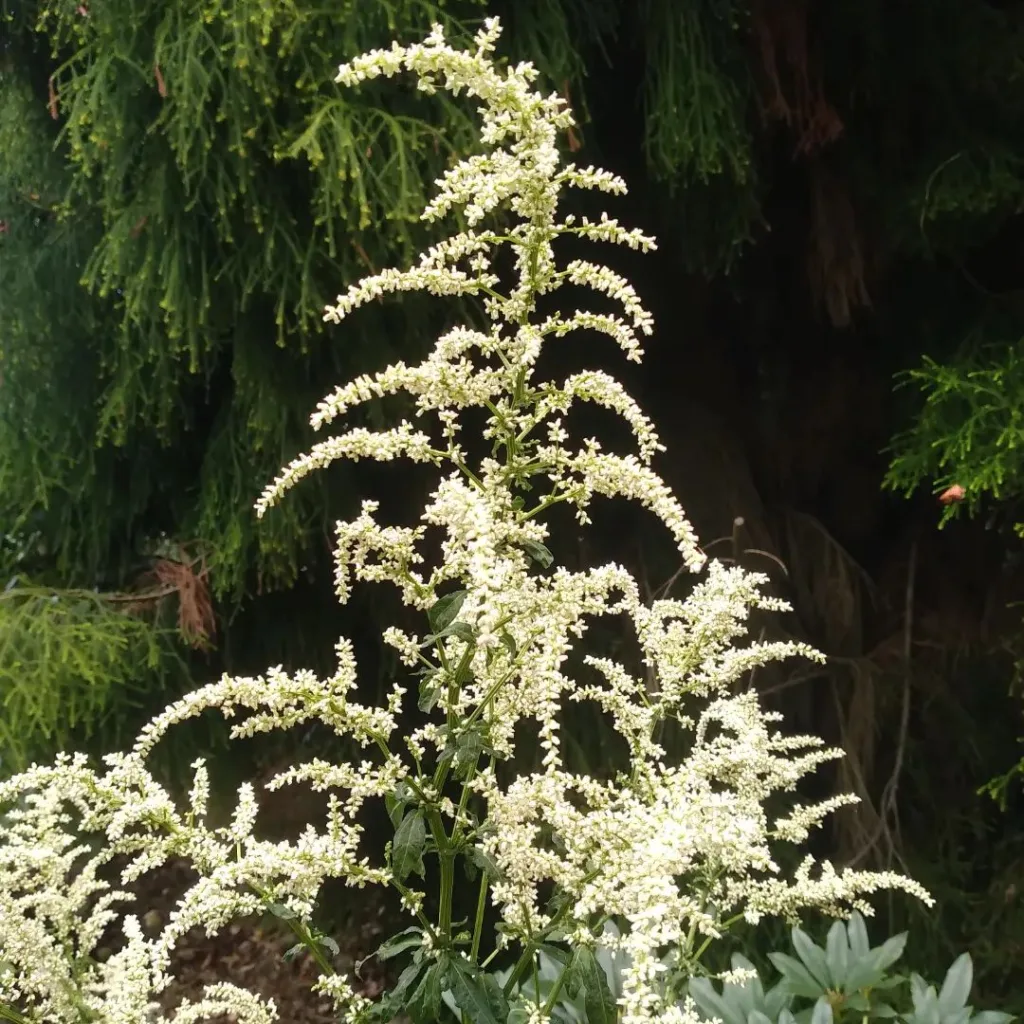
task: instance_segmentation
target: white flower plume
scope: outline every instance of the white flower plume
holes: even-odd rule
[[[652,464],[662,447],[651,421],[611,374],[586,368],[559,381],[541,380],[536,367],[544,346],[578,330],[609,336],[628,360],[639,361],[653,320],[624,276],[588,259],[559,264],[555,244],[563,236],[650,251],[653,239],[604,215],[597,222],[558,212],[563,190],[577,188],[622,195],[626,184],[604,171],[563,163],[557,139],[574,122],[561,97],[539,93],[531,64],[500,68],[493,58],[500,25],[492,18],[467,51],[451,48],[437,27],[423,43],[366,53],[339,68],[338,82],[349,85],[410,72],[425,92],[443,89],[478,102],[482,149],[445,172],[422,218],[433,223],[458,210],[467,228],[431,247],[412,268],[383,270],[349,287],[325,313],[335,323],[383,295],[414,290],[479,302],[482,324],[450,327],[417,366],[399,362],[341,385],[320,403],[311,421],[320,430],[370,400],[403,393],[413,401],[417,419],[378,432],[355,426],[328,438],[283,469],[256,504],[260,516],[310,473],[341,459],[408,460],[440,469],[440,477],[416,527],[382,524],[377,501],[365,499],[357,516],[336,526],[335,585],[342,602],[357,582],[387,582],[427,620],[421,634],[390,626],[381,635],[419,680],[394,682],[382,707],[359,704],[353,646],[342,639],[332,676],[275,668],[256,678],[224,677],[173,704],[142,731],[130,753],[108,757],[102,773],[67,755],[0,785],[0,1004],[30,1021],[154,1021],[175,944],[194,925],[213,930],[272,905],[292,917],[314,945],[311,918],[324,882],[393,886],[416,923],[424,966],[467,960],[452,923],[453,863],[462,856],[483,864],[478,907],[490,900],[503,918],[500,939],[530,963],[539,942],[606,943],[629,954],[620,1007],[622,1024],[696,1023],[694,1004],[680,1001],[663,964],[668,951],[683,972],[694,969],[701,948],[738,918],[793,917],[805,907],[843,915],[879,888],[900,888],[928,900],[918,885],[895,874],[845,871],[808,859],[788,878],[778,865],[780,844],[798,843],[847,797],[768,811],[821,763],[841,755],[815,738],[784,736],[746,683],[753,669],[782,657],[822,657],[798,642],[745,642],[750,611],[784,612],[761,575],[707,561],[681,505]],[[326,821],[288,842],[260,838],[257,791],[243,784],[232,820],[215,828],[208,820],[209,770],[197,761],[186,807],[180,807],[145,767],[153,748],[178,724],[212,709],[230,719],[235,738],[320,723],[360,750],[356,763],[303,759],[277,773],[268,788],[305,784],[329,795]],[[686,598],[645,602],[632,574],[617,562],[570,572],[547,548],[549,509],[566,503],[585,526],[593,501],[619,497],[645,508],[674,541],[681,562],[700,577]],[[187,859],[199,873],[159,937],[148,940],[101,876],[113,856],[124,860],[124,885],[174,856]],[[562,741],[562,726],[584,703],[596,707],[622,740],[629,759],[611,780],[576,771]],[[274,1005],[222,983],[169,1018],[184,1024],[224,1013],[257,1024],[276,1019]],[[572,447],[563,419],[580,403],[592,403],[621,418],[635,442],[635,453],[611,454],[592,436]],[[369,800],[386,800],[400,832],[382,857],[364,853],[361,811]],[[538,300],[566,286],[583,287],[616,311],[538,314]],[[363,1020],[370,1005],[343,976],[327,969],[318,984],[347,1022]],[[588,633],[624,624],[633,650],[617,658],[588,649]],[[425,854],[440,863],[437,915],[413,879]],[[103,964],[89,958],[106,926],[121,921],[125,945]],[[483,415],[484,456],[462,438],[467,411]],[[440,558],[427,558],[427,531],[441,532]],[[482,908],[469,947],[474,959],[481,950]],[[516,764],[539,749],[533,770],[516,774]],[[77,838],[87,832],[104,839],[98,851]],[[550,1008],[537,1003],[529,1019],[548,1020]],[[682,738],[668,749],[666,723]],[[415,708],[423,724],[402,728]]]

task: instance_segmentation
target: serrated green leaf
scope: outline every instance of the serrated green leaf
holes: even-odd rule
[[[955,960],[947,972],[938,997],[938,1001],[940,1013],[944,1018],[958,1012],[966,1006],[970,993],[973,980],[973,967],[970,954],[965,952]]]
[[[380,961],[387,961],[405,950],[417,947],[422,945],[423,937],[422,929],[416,926],[412,926],[389,938],[378,947],[375,954]]]
[[[546,546],[539,542],[531,540],[519,541],[519,545],[530,558],[544,570],[553,564],[554,558],[551,552]]]
[[[382,1002],[386,1002],[387,1007],[392,1016],[404,1010],[410,993],[427,967],[426,963],[421,961],[412,963],[406,967],[400,975],[394,988],[387,992]]]
[[[438,632],[429,634],[419,646],[421,650],[431,646],[440,640],[453,635],[467,643],[473,643],[477,637],[477,631],[471,624],[460,621],[454,621]]]
[[[448,626],[444,632],[444,635],[454,635],[468,644],[475,642],[477,635],[477,631],[472,625],[460,621],[456,621]]]
[[[468,856],[477,867],[481,870],[493,881],[500,880],[501,873],[497,863],[491,855],[479,847],[473,847],[470,851]]]
[[[423,878],[425,871],[422,857],[426,839],[426,827],[422,811],[418,809],[404,816],[395,834],[391,853],[392,871],[400,882],[414,872]]]
[[[404,783],[400,783],[393,794],[386,794],[384,799],[387,812],[393,828],[397,829],[400,824],[405,812],[408,802],[408,798]]]
[[[410,995],[404,1009],[414,1024],[434,1024],[438,1019],[441,1007],[443,983],[448,967],[446,954],[442,954],[438,961],[430,966]]]
[[[800,959],[811,975],[820,985],[819,991],[827,989],[832,985],[825,952],[811,940],[801,928],[793,927],[791,934],[792,944]]]
[[[417,707],[422,713],[430,713],[438,702],[441,692],[441,686],[437,679],[438,671],[433,669],[429,674],[423,676],[419,682]]]
[[[446,974],[455,1002],[474,1024],[505,1024],[508,1014],[508,1005],[495,979],[490,975],[481,973],[466,957],[458,956],[452,957]]]
[[[571,952],[561,947],[553,945],[549,943],[543,943],[538,951],[554,960],[563,967],[568,967],[572,956]]]
[[[802,963],[784,953],[773,952],[768,954],[769,959],[783,977],[787,989],[792,995],[815,999],[822,994],[822,985],[818,983]]]
[[[456,777],[459,777],[458,769],[471,769],[478,759],[484,747],[483,739],[478,728],[475,726],[460,733],[456,741],[455,752]]]
[[[579,947],[574,952],[573,959],[583,987],[584,1005],[588,1024],[617,1024],[617,1006],[609,987],[607,979],[596,959],[592,950],[586,947]]]
[[[456,619],[457,615],[468,595],[468,590],[458,590],[443,596],[437,600],[427,613],[429,625],[433,633],[437,634],[443,630]]]

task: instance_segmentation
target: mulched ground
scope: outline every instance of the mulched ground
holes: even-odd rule
[[[270,918],[235,923],[212,938],[199,929],[189,934],[176,951],[172,973],[177,980],[159,1000],[165,1012],[178,1005],[183,998],[199,999],[206,984],[227,980],[275,1001],[282,1024],[337,1024],[329,1002],[310,990],[319,975],[318,968],[307,954],[286,962],[284,954],[297,941],[282,923]],[[343,934],[331,934],[341,949],[333,959],[339,970],[354,978],[353,965],[369,956],[380,944],[385,929],[384,912],[361,906],[352,908],[351,918],[361,923],[345,929]],[[172,865],[148,876],[139,887],[140,905],[149,908],[142,924],[147,931],[158,931],[192,876],[183,865]],[[359,988],[368,997],[376,997],[384,988],[385,978],[381,963],[374,958],[360,967]]]

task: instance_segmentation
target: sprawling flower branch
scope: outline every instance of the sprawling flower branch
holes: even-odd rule
[[[897,887],[928,899],[918,885],[893,874],[835,870],[807,859],[790,879],[778,867],[776,845],[801,842],[845,796],[771,816],[766,802],[839,753],[812,737],[783,735],[744,682],[754,668],[782,657],[821,657],[802,643],[742,643],[750,610],[784,611],[786,604],[765,594],[765,577],[706,559],[679,502],[651,465],[661,446],[651,422],[613,376],[586,369],[560,382],[540,379],[536,366],[543,347],[578,329],[610,335],[628,359],[639,361],[653,321],[625,278],[594,262],[556,259],[555,242],[567,236],[651,250],[654,240],[605,216],[596,222],[558,213],[566,187],[622,194],[626,184],[606,172],[562,163],[556,140],[574,122],[561,97],[538,93],[529,63],[502,70],[492,58],[500,27],[492,19],[468,52],[451,49],[436,28],[423,44],[373,51],[340,68],[342,84],[412,71],[422,90],[466,93],[480,104],[483,150],[447,171],[423,217],[430,222],[460,209],[467,228],[424,252],[417,267],[385,270],[350,287],[326,313],[335,322],[388,292],[478,297],[491,324],[485,330],[456,325],[414,367],[401,362],[341,386],[319,405],[312,424],[321,429],[367,401],[402,393],[414,399],[416,419],[379,432],[353,426],[288,465],[256,504],[260,516],[311,472],[340,459],[410,460],[441,468],[442,476],[415,528],[381,524],[374,500],[337,528],[336,590],[345,602],[355,581],[390,582],[428,621],[423,634],[388,627],[382,637],[418,675],[423,725],[404,733],[397,724],[411,697],[398,681],[380,708],[355,701],[357,669],[351,646],[341,640],[332,677],[274,669],[257,679],[223,677],[169,708],[142,731],[132,750],[94,772],[81,757],[66,757],[0,785],[8,826],[0,845],[0,1016],[16,1021],[151,1020],[176,941],[195,924],[213,930],[270,904],[284,910],[324,970],[320,985],[350,1021],[407,1010],[417,1020],[436,1019],[446,992],[469,1018],[483,1006],[501,1022],[516,1002],[532,1022],[548,1018],[557,994],[533,1003],[515,988],[543,942],[585,951],[600,942],[629,953],[620,1011],[624,1024],[697,1019],[693,1004],[679,999],[705,948],[738,918],[793,917],[804,907],[841,915],[880,887]],[[319,721],[366,751],[361,763],[297,762],[271,780],[270,788],[302,783],[331,794],[326,824],[286,843],[258,838],[256,794],[243,785],[232,822],[216,829],[207,823],[208,770],[197,762],[189,806],[181,810],[146,770],[146,756],[170,729],[208,709],[220,710],[239,737]],[[309,921],[326,879],[396,887],[419,932],[403,1003],[373,1008],[333,969]],[[584,525],[595,497],[622,497],[642,505],[667,528],[686,567],[702,575],[687,598],[645,602],[631,573],[614,563],[573,572],[553,564],[545,513],[566,503]],[[123,918],[124,947],[104,964],[90,957],[122,894],[107,891],[97,872],[114,854],[127,858],[124,883],[172,857],[186,857],[200,873],[160,936],[147,940],[133,917]],[[609,782],[574,771],[564,753],[560,729],[568,710],[586,701],[600,708],[629,748],[629,767]],[[563,421],[576,405],[589,402],[617,414],[633,433],[636,455],[609,454],[594,437],[573,448]],[[568,661],[594,622],[630,621],[644,676],[624,662],[585,654],[577,670]],[[230,1009],[243,1022],[273,1020],[274,1007],[226,984],[171,1018],[183,1023]],[[359,854],[359,809],[369,799],[385,799],[398,823],[394,840],[376,864]],[[464,942],[455,933],[451,912],[456,863],[465,857],[483,866],[475,926]],[[588,287],[619,312],[539,315],[538,300],[567,285]],[[498,944],[519,958],[501,989],[483,973],[487,900],[502,914]],[[529,725],[543,755],[536,771],[512,777],[501,766],[515,756]],[[491,453],[481,458],[462,444],[465,411],[481,410]],[[436,908],[410,878],[423,875],[423,856],[437,858],[440,887]],[[669,720],[688,738],[684,754],[673,758],[658,739]],[[443,530],[441,558],[429,565],[423,544],[430,528]],[[98,852],[75,839],[82,830],[106,837]],[[511,251],[512,275],[495,271],[501,249]],[[501,226],[487,231],[481,223],[501,210]]]

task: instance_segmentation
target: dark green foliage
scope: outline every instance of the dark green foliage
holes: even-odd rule
[[[925,481],[941,492],[954,485],[963,488],[964,495],[946,504],[945,520],[963,508],[975,513],[985,501],[1015,501],[1024,493],[1024,367],[1019,344],[986,345],[970,340],[950,362],[942,363],[925,355],[922,366],[905,374],[904,383],[920,392],[925,399],[912,429],[896,438],[888,485],[910,492]]]

